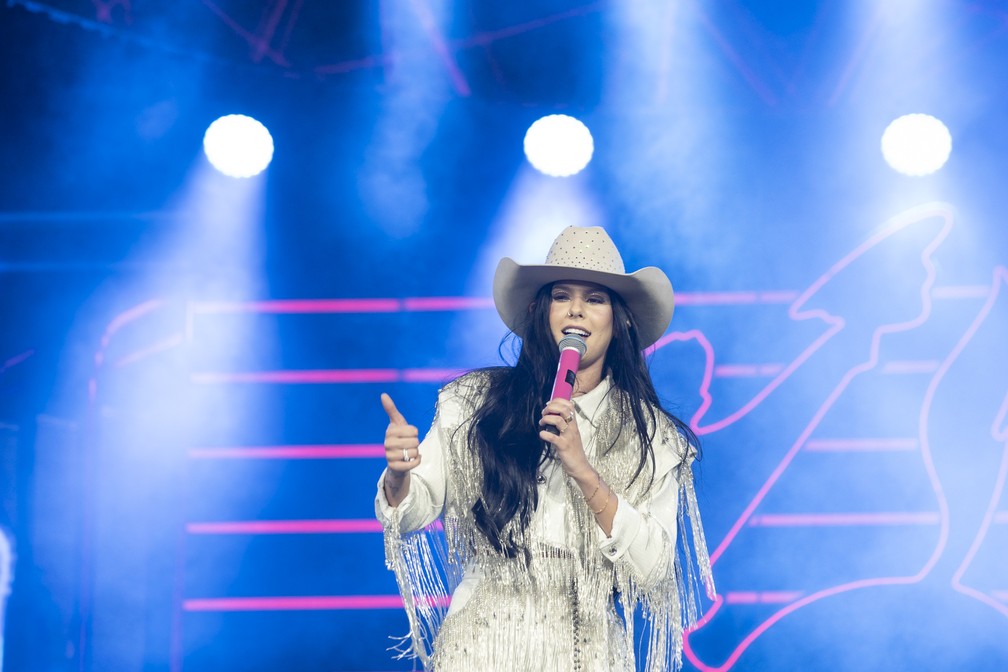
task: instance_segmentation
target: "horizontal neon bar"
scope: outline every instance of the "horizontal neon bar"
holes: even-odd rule
[[[758,293],[759,301],[763,303],[790,303],[796,300],[799,296],[799,292],[790,290],[782,290],[778,291],[762,291]]]
[[[783,370],[784,366],[780,364],[764,364],[762,365],[719,365],[714,367],[714,376],[719,377],[768,377],[773,376],[779,373]]]
[[[405,382],[446,382],[458,377],[470,369],[407,369],[402,371],[402,380]]]
[[[196,384],[251,383],[311,384],[348,383],[383,383],[398,382],[443,383],[453,379],[470,370],[464,369],[417,368],[413,369],[349,369],[303,370],[222,372],[199,372],[191,374],[191,381]]]
[[[377,519],[321,519],[317,520],[231,521],[193,522],[186,524],[186,531],[190,534],[221,535],[233,534],[256,535],[289,534],[335,534],[358,533],[380,533],[384,530]],[[438,519],[427,529],[438,532],[443,531],[443,524]]]
[[[428,312],[432,311],[481,310],[495,307],[491,297],[410,297],[401,299],[396,298],[279,300],[239,302],[196,302],[190,305],[193,312],[203,314],[239,313],[284,314]],[[785,290],[781,291],[714,292],[677,292],[676,299],[679,305],[786,304],[793,302],[799,295],[798,291]]]
[[[183,601],[183,610],[192,612],[276,611],[366,610],[387,609],[403,609],[403,599],[398,595],[356,595],[354,596],[314,596],[217,598],[189,599]],[[429,598],[428,602],[437,606],[447,607],[449,600]]]
[[[892,361],[885,364],[882,368],[882,373],[889,374],[935,373],[941,365],[941,362],[937,360],[906,360],[904,361]]]
[[[193,311],[198,313],[318,314],[416,312],[427,312],[484,309],[493,308],[494,303],[491,297],[413,297],[401,299],[386,298],[364,299],[280,300],[249,302],[202,302],[193,304]]]
[[[318,300],[284,300],[241,302],[199,302],[192,304],[192,311],[198,313],[247,313],[280,314],[357,313],[380,313],[399,312],[403,307],[400,299],[320,299]]]
[[[384,446],[380,444],[349,444],[347,445],[321,445],[234,447],[199,448],[189,450],[189,457],[195,459],[340,459],[363,458],[381,458],[385,456]]]
[[[402,373],[396,369],[351,369],[347,370],[298,370],[276,371],[234,372],[204,372],[191,374],[191,381],[196,384],[245,383],[360,383],[395,382],[401,381]]]
[[[766,514],[755,516],[749,520],[749,526],[770,527],[819,526],[865,526],[888,525],[939,525],[940,519],[938,512],[887,512],[885,513],[836,513],[814,514]]]
[[[914,451],[920,447],[916,438],[866,438],[864,439],[826,439],[810,440],[804,444],[805,450],[825,452],[870,451]]]
[[[744,591],[740,592],[728,592],[725,597],[726,603],[731,604],[783,604],[793,602],[801,597],[804,593],[797,591]]]
[[[799,295],[798,291],[755,291],[733,292],[685,292],[676,294],[676,302],[680,305],[738,305],[761,304],[785,304],[793,302]]]
[[[375,596],[331,596],[309,597],[263,597],[190,599],[183,601],[183,610],[193,612],[270,611],[304,611],[327,610],[378,609],[399,609],[403,607],[403,601],[399,595],[379,595]]]
[[[406,311],[443,311],[462,310],[483,309],[494,308],[493,298],[487,297],[427,297],[425,298],[408,298],[403,300],[403,306]]]
[[[700,292],[681,294],[676,294],[676,302],[680,305],[713,305],[736,304],[755,304],[759,302],[759,296],[758,292],[749,291],[751,292]]]
[[[961,286],[951,286],[935,287],[932,291],[932,296],[937,299],[960,298],[980,298],[987,297],[991,291],[991,287],[984,285],[965,285]]]
[[[189,534],[247,534],[252,535],[275,534],[329,534],[382,532],[383,528],[377,519],[329,519],[327,520],[293,520],[202,522],[188,523],[185,528]]]
[[[1008,591],[997,590],[993,592],[993,596],[998,599],[1008,602]]]

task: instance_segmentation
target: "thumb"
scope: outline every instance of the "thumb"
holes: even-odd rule
[[[408,424],[404,416],[399,411],[390,396],[386,393],[381,393],[381,402],[383,407],[389,418],[390,424],[397,425],[404,425]]]

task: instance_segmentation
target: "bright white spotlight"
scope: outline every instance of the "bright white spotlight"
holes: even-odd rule
[[[272,137],[264,125],[252,118],[244,115],[231,114],[218,118],[208,127],[203,140],[204,151],[211,164],[220,172],[231,177],[242,178],[251,177],[263,171],[271,161],[274,149]]]
[[[881,139],[881,149],[886,162],[895,170],[906,175],[919,176],[935,172],[945,164],[951,152],[952,142],[950,132],[942,122],[933,116],[922,114],[908,114],[900,117],[891,122],[884,132]]]
[[[524,138],[524,151],[529,161],[536,169],[545,174],[558,177],[570,176],[581,171],[591,159],[594,149],[593,140],[589,130],[582,122],[570,116],[557,114],[540,118],[529,127]]]

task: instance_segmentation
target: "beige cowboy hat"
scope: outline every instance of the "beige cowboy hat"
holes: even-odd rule
[[[631,273],[626,273],[622,257],[606,231],[600,227],[580,227],[570,226],[562,231],[552,244],[543,265],[520,265],[509,257],[502,258],[497,267],[493,283],[493,296],[496,308],[506,326],[519,336],[524,336],[522,330],[529,307],[539,289],[546,284],[564,280],[590,282],[605,286],[620,295],[634,315],[637,322],[642,349],[652,345],[663,335],[671,320],[674,306],[674,295],[671,283],[665,273],[657,267],[649,266]]]

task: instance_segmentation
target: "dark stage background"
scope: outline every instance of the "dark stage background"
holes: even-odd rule
[[[1008,670],[1008,208],[1008,7],[999,0],[888,0],[599,2],[542,0],[536,2],[255,0],[8,0],[0,6],[0,503],[0,525],[12,539],[17,562],[5,623],[5,671],[407,670],[386,651],[406,625],[371,507],[386,422],[377,397],[388,390],[414,425],[429,424],[438,385],[458,371],[496,362],[504,331],[489,299],[490,276],[500,255],[538,264],[561,226],[602,224],[618,242],[629,268],[661,265],[674,281],[678,302],[672,326],[651,357],[659,392],[704,440],[699,491],[719,594],[687,641],[690,670]],[[207,124],[228,112],[253,115],[272,131],[277,153],[265,174],[238,181],[214,173],[201,152]],[[568,179],[534,172],[522,155],[522,138],[531,121],[555,111],[580,117],[594,133],[595,156],[585,171]],[[915,111],[936,115],[950,128],[954,148],[944,169],[924,177],[903,176],[885,165],[880,135],[894,117]]]

